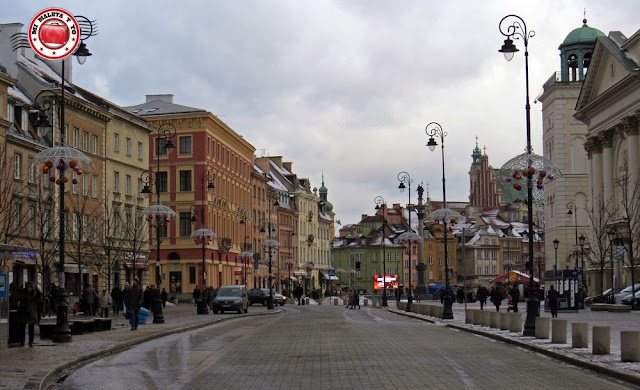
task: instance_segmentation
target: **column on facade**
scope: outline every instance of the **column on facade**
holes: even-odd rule
[[[613,148],[614,130],[609,130],[604,132],[600,136],[603,145],[602,152],[602,172],[603,194],[603,200],[605,208],[609,208],[613,200],[614,190],[614,167]]]
[[[623,119],[623,126],[626,133],[627,139],[628,152],[627,161],[629,169],[630,183],[635,186],[640,180],[640,141],[639,132],[640,132],[638,115],[640,115],[640,112],[632,116],[627,117]]]
[[[602,152],[602,145],[598,137],[590,137],[585,144],[585,148],[588,154],[590,162],[590,172],[591,170],[590,181],[592,194],[592,198],[591,200],[592,204],[602,197],[603,177],[603,170],[602,163],[603,159]]]

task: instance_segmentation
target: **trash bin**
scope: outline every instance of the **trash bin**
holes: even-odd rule
[[[139,310],[138,315],[138,323],[141,324],[146,324],[146,322],[147,318],[151,311],[143,307],[142,306]]]

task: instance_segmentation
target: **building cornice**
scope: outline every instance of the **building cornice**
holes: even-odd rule
[[[630,92],[636,90],[640,87],[640,76],[633,74],[626,77],[581,108],[574,115],[575,118],[585,123],[586,123],[596,114],[604,110],[609,109],[612,104],[625,96]]]

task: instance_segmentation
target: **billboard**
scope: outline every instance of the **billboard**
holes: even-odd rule
[[[380,275],[374,275],[374,290],[383,290],[386,281],[386,289],[398,289],[398,275],[396,274],[394,275],[385,275],[384,278]]]

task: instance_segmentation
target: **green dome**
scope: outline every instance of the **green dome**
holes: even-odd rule
[[[580,43],[594,43],[598,36],[605,36],[605,34],[599,30],[595,28],[590,27],[586,24],[587,20],[585,18],[583,21],[583,26],[575,29],[569,33],[563,42],[561,46],[562,46]]]
[[[326,212],[331,213],[333,211],[333,207],[332,203],[328,202],[326,202],[325,207]]]

